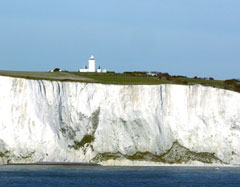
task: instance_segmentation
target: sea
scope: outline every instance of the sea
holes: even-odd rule
[[[9,166],[5,165],[0,167],[0,186],[50,186],[58,187],[65,186],[131,186],[135,186],[139,187],[144,186],[209,186],[240,186],[240,167],[172,167],[116,167],[94,166],[59,166],[61,165],[53,166]]]

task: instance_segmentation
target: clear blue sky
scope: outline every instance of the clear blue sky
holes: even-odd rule
[[[117,72],[128,71],[157,71],[189,76],[214,77],[218,79],[240,78],[240,0],[101,0],[0,0],[0,70],[16,70],[45,71],[57,67],[68,70],[76,70],[83,67],[91,54],[95,55],[98,65]]]

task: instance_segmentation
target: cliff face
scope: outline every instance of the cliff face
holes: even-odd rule
[[[65,161],[85,162],[92,161],[101,163],[111,160],[116,160],[121,164],[124,160],[153,162],[158,163],[187,163],[191,161],[198,161],[206,163],[240,164],[240,94],[230,91],[197,85],[193,86],[170,85],[138,86],[109,85],[66,82],[39,81],[5,77],[0,77],[0,163],[14,162]]]

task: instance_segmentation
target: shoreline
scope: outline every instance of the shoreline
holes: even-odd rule
[[[213,164],[204,163],[197,161],[192,161],[184,163],[171,163],[173,164],[167,163],[160,163],[145,161],[132,161],[126,160],[122,161],[118,160],[107,160],[109,161],[103,161],[98,163],[102,165],[102,166],[125,167],[163,167],[231,167],[240,168],[240,165],[234,164],[230,164],[212,163]]]
[[[34,163],[12,163],[2,164],[5,166],[22,166],[27,165],[34,166],[38,165],[45,166],[49,165],[54,166],[58,165],[67,166],[101,166],[101,165],[96,163],[80,162],[36,162]]]
[[[189,163],[181,164],[162,164],[144,163],[130,163],[126,164],[113,163],[115,164],[98,163],[78,162],[36,162],[34,163],[9,163],[0,165],[1,166],[94,166],[113,167],[202,167],[202,168],[206,167],[225,168],[229,167],[236,168],[240,168],[240,165],[236,165],[218,164],[193,164]]]

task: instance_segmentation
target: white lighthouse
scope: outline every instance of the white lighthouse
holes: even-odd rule
[[[89,60],[88,63],[89,61],[89,72],[96,72],[96,68],[95,65],[96,67],[94,56],[92,55]]]
[[[88,62],[88,67],[87,69],[86,65],[84,69],[79,69],[79,72],[95,72],[102,73],[106,73],[107,71],[106,69],[102,69],[99,67],[96,71],[96,64],[94,56],[92,56],[94,55],[90,56],[90,58]]]

